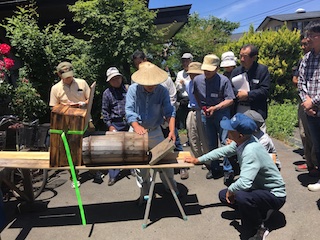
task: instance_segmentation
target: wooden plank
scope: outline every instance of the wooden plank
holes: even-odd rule
[[[86,109],[76,108],[69,108],[65,114],[66,126],[68,126],[68,130],[84,131],[85,127],[85,116],[87,115],[87,111]],[[67,134],[67,138],[72,158],[73,164],[76,166],[81,166],[82,164],[82,145],[83,135],[75,134]],[[68,161],[66,155],[64,154],[63,158],[60,159],[59,167],[60,166],[68,166]],[[65,151],[65,149],[63,145],[63,150],[59,150],[61,151]]]
[[[5,151],[0,151],[0,167],[14,168],[45,169],[61,169],[59,170],[69,169],[69,166],[61,167],[51,167],[49,164],[49,152],[27,152]],[[186,156],[191,156],[190,152],[178,152],[176,153],[172,153],[171,158],[170,156],[171,152],[166,158],[165,161],[159,161],[157,165],[140,164],[120,165],[115,165],[93,166],[76,166],[76,169],[83,170],[87,170],[91,169],[95,170],[110,169],[123,169],[142,168],[146,169],[157,168],[187,168],[194,167],[194,164],[189,163],[185,163],[183,159]]]
[[[175,148],[175,143],[167,138],[150,150],[151,158],[151,159],[149,162],[150,165],[154,165],[155,164],[160,160],[167,154]]]
[[[62,130],[64,126],[64,119],[63,115],[67,110],[69,107],[65,105],[60,104],[55,106],[54,106],[51,112],[51,119],[50,128],[56,130]],[[50,134],[50,165],[53,166],[58,166],[61,153],[60,151],[62,143],[60,134]]]
[[[89,121],[91,117],[91,112],[93,101],[95,91],[96,83],[95,81],[90,87],[90,93],[89,100],[87,106],[87,113],[85,119],[85,126],[88,126]]]

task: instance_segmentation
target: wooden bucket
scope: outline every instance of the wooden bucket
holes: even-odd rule
[[[148,164],[149,160],[147,155],[148,147],[148,134],[140,135],[136,133],[132,132],[106,132],[106,135],[95,136],[91,136],[83,138],[82,151],[83,163],[86,165],[98,165],[105,164],[116,165],[139,164]]]

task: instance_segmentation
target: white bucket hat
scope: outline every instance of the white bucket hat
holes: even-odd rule
[[[107,77],[106,81],[109,82],[113,77],[118,76],[122,76],[122,75],[116,67],[111,67],[107,70],[106,75]]]
[[[146,61],[139,64],[139,70],[138,70],[132,74],[131,79],[135,82],[141,85],[147,86],[151,86],[160,84],[167,80],[168,79],[168,75],[165,71],[158,67],[156,65]]]
[[[221,57],[221,62],[220,67],[225,67],[236,66],[236,61],[237,59],[232,51],[228,51],[228,52],[223,53]]]

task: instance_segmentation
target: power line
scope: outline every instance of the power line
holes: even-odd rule
[[[243,21],[242,22],[242,23],[239,28],[245,27],[250,25],[252,24],[259,23],[259,24],[261,23],[263,19],[261,17],[257,18],[256,17],[258,16],[253,16],[250,18],[254,18],[254,19],[253,19],[248,23],[243,24]],[[275,12],[273,13],[282,13],[288,10],[293,9],[293,7],[287,6],[282,6],[286,8],[284,9],[280,9],[283,7],[276,8]],[[309,0],[305,2],[299,5],[304,5],[313,1],[315,0]],[[244,21],[245,22],[249,21],[247,20],[248,21]],[[254,20],[255,18],[256,20]]]
[[[300,0],[289,4],[283,5],[283,6],[272,9],[258,14],[252,16],[239,20],[239,22],[252,18],[262,15],[265,15],[267,13],[272,12],[279,9],[295,4],[300,2],[304,0]]]
[[[234,1],[221,7],[209,10],[201,13],[202,14],[208,13],[214,11],[220,10],[227,7],[231,7],[229,6],[235,3],[238,3],[239,1],[240,0],[235,0],[237,1]]]

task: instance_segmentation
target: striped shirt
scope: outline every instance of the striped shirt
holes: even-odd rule
[[[305,55],[302,60],[299,69],[298,87],[300,99],[304,102],[306,99],[306,95],[307,95],[312,99],[312,103],[317,106],[319,106],[320,104],[320,53],[316,55],[313,50],[312,50]]]

